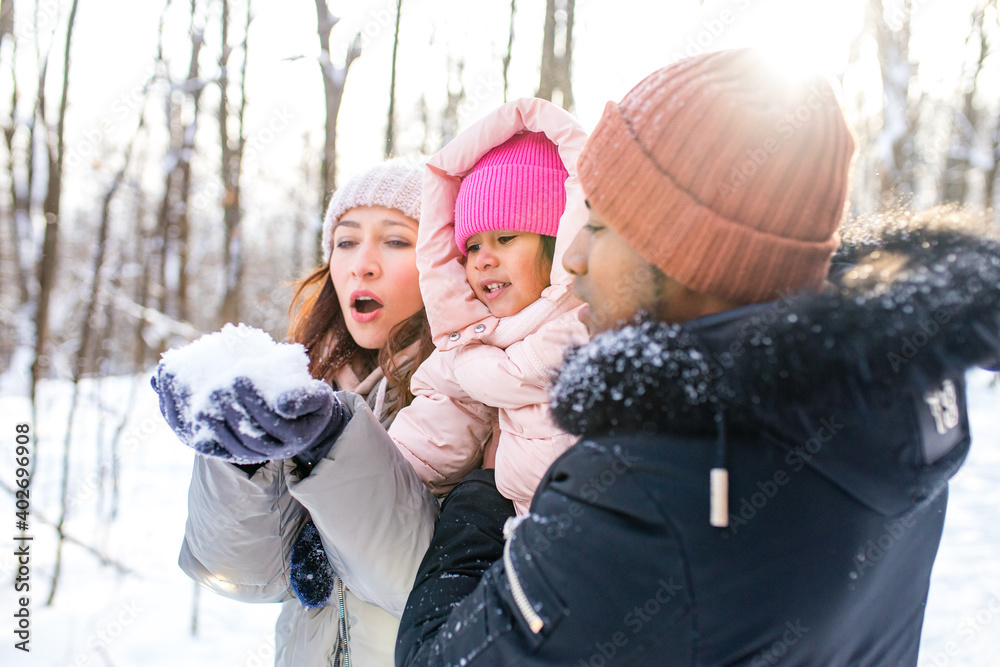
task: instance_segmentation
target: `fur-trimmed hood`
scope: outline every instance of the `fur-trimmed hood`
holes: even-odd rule
[[[536,330],[544,323],[578,306],[580,301],[570,292],[572,277],[562,267],[562,255],[587,220],[583,193],[576,175],[576,160],[587,138],[585,131],[575,118],[557,105],[538,98],[521,98],[507,103],[483,117],[450,142],[429,160],[424,176],[421,219],[417,243],[417,262],[421,292],[435,345],[443,351],[478,341],[503,349]],[[463,257],[454,241],[454,208],[462,180],[485,154],[521,131],[542,132],[556,145],[569,175],[566,181],[566,208],[560,220],[550,278],[551,282],[539,299],[515,315],[503,318],[492,317],[487,306],[478,300],[467,281]]]
[[[584,436],[616,432],[705,432],[716,428],[721,413],[727,425],[751,425],[819,414],[830,404],[864,407],[901,383],[919,392],[973,366],[993,364],[1000,356],[1000,249],[995,230],[958,212],[939,209],[915,218],[907,215],[856,222],[844,230],[844,242],[834,260],[829,287],[824,293],[791,295],[779,301],[745,307],[699,319],[680,326],[646,321],[598,335],[588,344],[568,352],[552,394],[552,412],[562,429]]]

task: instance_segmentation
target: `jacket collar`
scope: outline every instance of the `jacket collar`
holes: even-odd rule
[[[918,220],[858,222],[848,232],[835,260],[828,289],[818,294],[799,294],[702,318],[680,326],[645,320],[597,336],[588,344],[568,352],[552,393],[552,414],[563,429],[578,435],[628,431],[653,432],[661,431],[704,432],[714,429],[716,416],[724,410],[728,424],[749,424],[812,408],[833,400],[853,400],[865,405],[878,393],[905,381],[925,390],[946,374],[1000,359],[1000,246],[994,238],[949,214],[937,213]]]

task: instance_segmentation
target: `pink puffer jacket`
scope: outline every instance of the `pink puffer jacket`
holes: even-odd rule
[[[569,113],[545,100],[524,98],[507,103],[467,129],[430,159],[425,174],[417,250],[420,285],[436,348],[411,379],[414,402],[398,414],[389,432],[418,474],[435,493],[445,493],[481,462],[483,450],[498,422],[500,435],[496,461],[496,478],[499,491],[514,502],[519,514],[525,513],[539,481],[554,459],[574,443],[576,439],[556,428],[549,415],[548,394],[552,371],[560,364],[566,346],[587,342],[586,328],[576,319],[580,303],[570,290],[572,278],[562,267],[562,254],[588,218],[574,165],[587,137],[585,131]],[[558,146],[560,156],[568,169],[566,210],[560,221],[550,284],[538,300],[513,316],[497,318],[474,296],[454,240],[454,206],[462,179],[486,152],[523,130],[543,133]]]

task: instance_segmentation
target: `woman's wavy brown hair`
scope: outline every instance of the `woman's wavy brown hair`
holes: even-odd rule
[[[363,370],[362,378],[377,367],[381,368],[391,388],[396,390],[397,399],[394,409],[399,411],[414,399],[409,387],[411,376],[421,362],[434,350],[428,322],[424,308],[392,328],[386,343],[380,350],[371,350],[359,347],[349,333],[330,274],[329,264],[325,264],[294,284],[297,288],[289,309],[290,321],[287,337],[288,341],[302,344],[306,349],[309,359],[309,370],[314,377],[328,382],[336,386],[335,375],[346,364],[359,365]],[[415,342],[420,342],[415,357],[400,364],[396,358],[398,353]]]

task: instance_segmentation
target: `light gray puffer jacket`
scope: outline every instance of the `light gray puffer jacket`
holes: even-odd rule
[[[439,505],[385,432],[396,411],[384,411],[384,380],[369,377],[359,387],[369,399],[353,392],[336,392],[352,415],[331,451],[305,479],[298,479],[291,461],[271,461],[251,475],[225,461],[196,456],[188,500],[188,519],[179,561],[181,568],[200,584],[224,596],[247,602],[283,602],[276,628],[276,667],[313,667],[348,664],[363,667],[391,667],[399,619],[432,534]],[[291,590],[289,558],[292,546],[308,516],[313,520],[338,579],[329,603],[316,611],[305,608]],[[342,655],[339,630],[342,614],[347,616],[347,656]],[[377,407],[381,421],[372,413]]]

